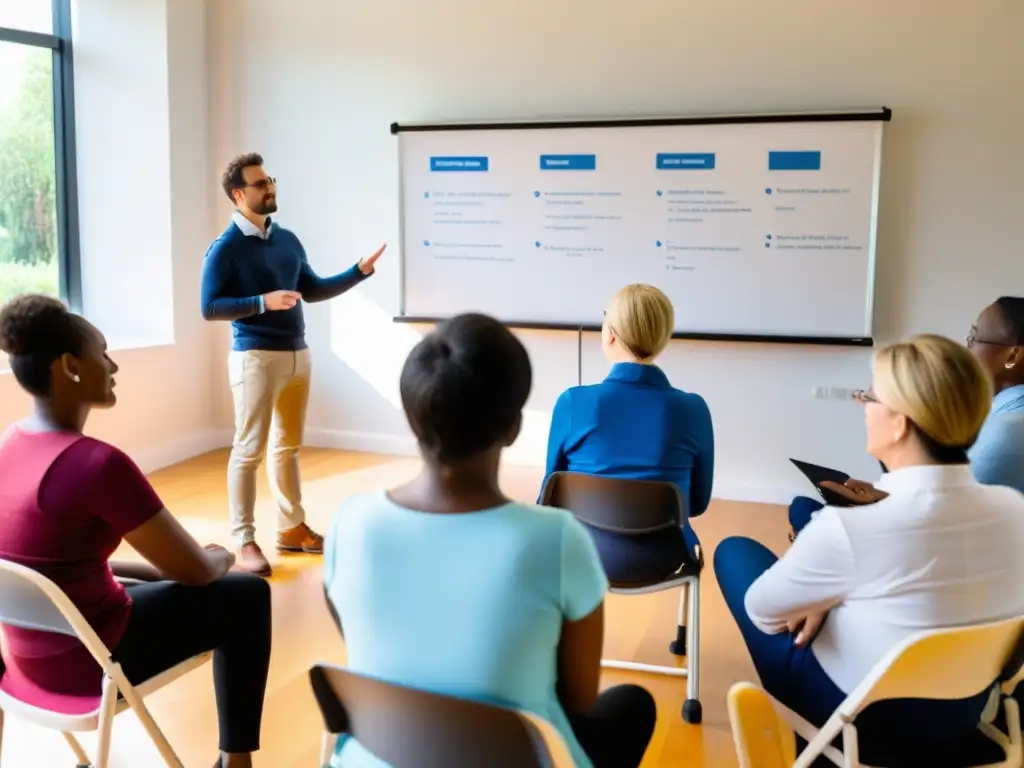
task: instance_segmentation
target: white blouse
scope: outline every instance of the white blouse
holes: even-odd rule
[[[754,624],[769,635],[786,631],[786,622],[823,609],[830,612],[811,648],[824,671],[843,692],[850,692],[895,645],[920,630],[985,622],[1024,614],[1024,494],[1008,487],[979,485],[967,465],[910,467],[885,474],[876,486],[890,495],[874,505],[845,508],[826,507],[806,526],[783,557],[752,584],[745,597],[745,607]]]

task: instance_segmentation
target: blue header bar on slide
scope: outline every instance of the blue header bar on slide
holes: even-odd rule
[[[770,171],[821,171],[821,151],[770,151],[768,161]]]
[[[657,153],[656,158],[656,169],[661,170],[683,170],[714,169],[716,157],[714,153]]]
[[[454,157],[442,156],[440,157],[431,157],[430,162],[430,168],[431,172],[487,172],[489,169],[489,158],[485,156],[463,157]]]
[[[563,155],[540,155],[540,170],[548,170],[591,171],[596,169],[596,154],[565,154]]]

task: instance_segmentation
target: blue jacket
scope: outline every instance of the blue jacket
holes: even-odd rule
[[[603,383],[573,387],[562,393],[554,408],[548,445],[545,477],[558,470],[626,478],[670,481],[676,483],[689,503],[688,515],[693,517],[705,512],[711,499],[714,464],[714,434],[709,406],[701,396],[673,388],[661,369],[653,365],[634,363],[616,363]]]

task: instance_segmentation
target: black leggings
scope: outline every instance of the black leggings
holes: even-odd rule
[[[231,753],[249,753],[259,749],[260,730],[271,648],[271,605],[269,584],[259,577],[238,573],[231,573],[203,587],[190,587],[167,581],[138,584],[126,588],[134,603],[126,631],[112,653],[130,682],[137,685],[200,653],[214,651],[213,667],[220,736],[219,750]]]
[[[656,706],[652,696],[645,688],[635,685],[620,685],[603,691],[594,705],[585,715],[570,715],[569,720],[573,731],[581,747],[591,760],[595,768],[638,768],[650,742],[656,722]]]

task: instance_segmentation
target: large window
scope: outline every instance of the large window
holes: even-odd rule
[[[15,295],[27,292],[41,292],[60,296],[78,309],[80,294],[74,145],[74,113],[71,38],[71,0],[0,0],[0,306]]]

